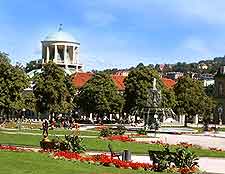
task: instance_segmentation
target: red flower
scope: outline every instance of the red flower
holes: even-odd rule
[[[129,136],[123,135],[115,135],[107,137],[108,140],[113,140],[127,142],[131,142],[136,140],[130,138]]]

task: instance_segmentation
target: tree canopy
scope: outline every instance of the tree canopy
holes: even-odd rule
[[[213,100],[205,94],[204,87],[203,89],[203,84],[199,81],[193,79],[188,76],[179,79],[177,83],[174,88],[175,93],[177,102],[176,108],[176,112],[179,114],[185,115],[185,127],[187,124],[188,118],[197,114],[200,115],[204,116],[209,113],[208,112],[212,113],[213,107],[214,107]]]
[[[33,91],[35,96],[37,100],[37,108],[39,112],[42,112],[47,111],[48,113],[61,112],[66,112],[72,109],[75,90],[69,77],[66,76],[64,70],[59,67],[54,63],[52,62],[47,63],[49,64],[45,64],[43,68],[41,73],[35,76],[34,80],[34,84]]]
[[[136,68],[131,71],[130,72],[126,80],[125,81],[125,95],[124,93],[126,103],[125,104],[125,108],[126,112],[130,112],[133,108],[142,108],[146,106],[146,102],[148,99],[148,93],[149,89],[153,87],[153,79],[156,78],[157,84],[156,82],[157,89],[160,89],[160,91],[163,87],[163,85],[160,79],[159,73],[154,69],[153,70],[150,66],[146,66],[139,64]]]
[[[0,108],[8,115],[10,111],[15,110],[19,110],[23,108],[23,99],[22,95],[25,88],[29,87],[29,79],[28,77],[23,70],[18,66],[13,66],[10,64],[10,60],[7,54],[3,53],[0,53],[0,103]]]
[[[122,96],[117,90],[115,85],[109,74],[105,73],[97,73],[94,77],[87,82],[85,86],[81,89],[79,94],[78,97],[79,105],[82,111],[86,112],[87,113],[94,113],[98,114],[102,117],[104,114],[115,113],[120,113],[122,110],[124,104],[124,100]]]

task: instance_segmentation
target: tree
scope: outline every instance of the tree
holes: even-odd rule
[[[8,56],[10,56],[8,54],[0,51],[0,64],[4,64],[5,63],[10,64],[10,60]]]
[[[214,95],[214,91],[215,85],[213,84],[211,85],[207,85],[209,86],[205,87],[205,92],[207,96],[213,97]]]
[[[26,92],[28,93],[24,93],[23,96],[23,108],[27,110],[35,112],[36,110],[36,100],[35,96],[33,92]]]
[[[207,131],[208,125],[210,122],[211,115],[212,115],[214,111],[216,106],[216,102],[213,97],[210,97],[206,95],[204,95],[199,106],[200,112],[203,118],[204,127]]]
[[[78,97],[78,102],[81,109],[83,111],[87,113],[94,113],[99,114],[101,117],[105,114],[116,113],[120,113],[122,110],[124,103],[124,101],[122,95],[118,92],[114,83],[112,80],[110,75],[106,73],[95,74],[94,77],[88,81],[86,85],[80,90]]]
[[[37,100],[37,107],[38,111],[43,113],[47,111],[50,115],[51,115],[56,112],[60,112],[60,113],[69,111],[73,108],[74,90],[71,81],[70,83],[70,78],[66,76],[64,70],[59,67],[54,63],[52,62],[47,63],[49,64],[45,64],[43,68],[41,73],[34,77],[34,84],[33,91],[35,96]]]
[[[176,106],[176,97],[173,89],[171,89],[163,88],[162,93],[162,107],[165,108],[169,108],[174,109]]]
[[[0,107],[1,111],[6,113],[8,117],[11,111],[15,111],[20,110],[23,108],[23,98],[22,94],[25,88],[29,87],[29,79],[28,77],[23,70],[18,66],[13,66],[8,62],[10,62],[7,54],[2,54],[1,52],[0,57],[0,103]]]
[[[30,72],[31,71],[36,69],[40,69],[42,65],[41,65],[40,61],[42,60],[33,60],[26,64],[26,65],[25,69],[26,73]]]
[[[176,108],[176,112],[185,116],[185,126],[187,126],[187,122],[188,120],[191,116],[195,116],[196,114],[205,116],[204,115],[204,114],[213,108],[211,108],[213,105],[208,108],[209,106],[206,105],[206,102],[209,102],[210,98],[208,98],[204,91],[203,85],[200,81],[194,80],[188,76],[184,76],[183,78],[180,78],[174,88],[175,93],[177,102]]]
[[[148,98],[148,95],[149,89],[153,87],[153,79],[156,78],[157,82],[157,89],[161,90],[163,87],[163,85],[160,79],[159,73],[155,70],[149,67],[150,66],[146,66],[142,65],[144,66],[139,66],[137,67],[131,71],[130,72],[126,80],[125,81],[125,95],[124,93],[126,103],[125,104],[125,109],[128,113],[135,108],[139,109],[144,107],[146,106],[146,102]]]

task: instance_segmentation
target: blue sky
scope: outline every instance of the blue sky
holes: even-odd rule
[[[71,33],[81,44],[81,56],[80,60],[88,69],[123,68],[136,65],[140,62],[147,64],[166,63],[175,63],[179,61],[191,62],[225,55],[225,0],[132,0],[40,0],[36,1],[30,0],[0,0],[0,50],[9,53],[13,63],[20,62],[24,64],[33,59],[41,58],[40,42],[46,35],[57,30],[58,25],[62,23],[64,27],[64,31]]]

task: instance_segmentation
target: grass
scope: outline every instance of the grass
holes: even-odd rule
[[[20,133],[18,132],[33,133],[37,133],[42,134],[42,130],[38,130],[26,129],[21,129],[20,131],[18,130],[13,129],[9,130],[11,129],[3,130],[5,129],[0,129],[0,132],[4,131],[11,132],[16,132]],[[72,133],[72,130],[62,129],[56,129],[54,130],[49,130],[49,135],[63,135]],[[97,131],[80,131],[80,135],[85,136],[98,136],[99,134],[99,132]]]
[[[137,170],[124,169],[120,169],[113,167],[95,166],[97,165],[79,162],[75,162],[62,160],[58,160],[50,158],[47,154],[36,153],[32,152],[18,152],[0,151],[0,157],[1,155],[0,162],[1,166],[0,173],[3,174],[29,174],[44,174],[48,173],[61,174],[70,174],[74,173],[85,174],[98,174],[102,173],[106,174],[106,173],[110,174],[115,173],[130,173],[128,174],[137,173],[143,173],[155,174],[154,172],[148,171],[148,172]],[[157,174],[167,174],[165,173],[158,173],[157,171]]]
[[[144,144],[133,142],[127,142],[113,141],[103,140],[95,138],[84,138],[84,143],[89,151],[109,151],[108,146],[110,142],[112,146],[114,151],[122,151],[126,149],[127,149],[133,154],[143,154],[147,155],[149,149],[150,150],[161,150],[163,146],[156,144]],[[34,146],[39,147],[39,143],[42,138],[42,136],[33,135],[11,134],[5,134],[0,132],[0,144],[18,145],[27,146]],[[197,155],[201,157],[216,157],[225,158],[225,152],[219,152],[211,151],[207,149],[189,148]],[[175,146],[172,146],[172,150],[175,149]],[[52,139],[51,135],[49,138]]]

